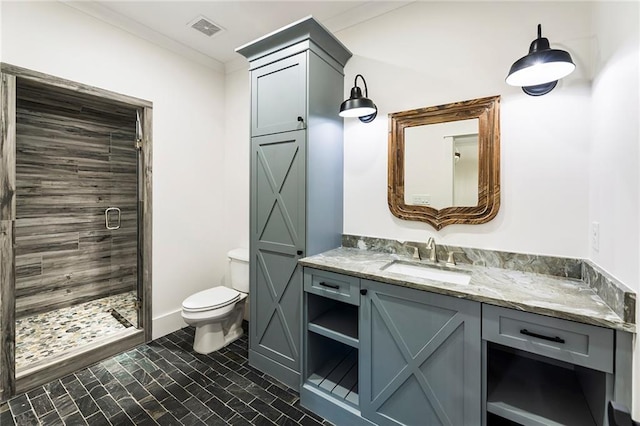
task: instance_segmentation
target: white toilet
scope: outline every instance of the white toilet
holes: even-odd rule
[[[194,294],[184,300],[182,304],[182,317],[186,323],[196,327],[193,350],[204,355],[220,349],[243,335],[242,322],[244,314],[245,302],[249,292],[249,250],[240,248],[228,252],[231,288],[224,286],[214,287]]]

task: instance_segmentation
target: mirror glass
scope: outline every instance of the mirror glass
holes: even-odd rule
[[[485,223],[494,218],[498,211],[500,203],[500,162],[499,95],[448,104],[393,113],[389,114],[388,204],[391,212],[400,219],[427,222],[437,229],[452,224],[478,224]]]
[[[404,170],[405,204],[427,206],[437,209],[454,206],[476,206],[478,202],[478,192],[479,150],[478,143],[479,119],[471,119],[451,122],[405,128],[404,132],[405,172]]]

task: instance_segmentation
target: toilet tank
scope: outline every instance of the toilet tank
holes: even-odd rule
[[[230,263],[230,275],[231,287],[243,293],[249,293],[249,250],[244,248],[237,248],[228,252],[228,256]]]

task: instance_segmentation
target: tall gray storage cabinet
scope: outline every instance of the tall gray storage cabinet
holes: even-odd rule
[[[300,384],[301,358],[301,321],[303,281],[302,268],[297,263],[298,259],[337,247],[341,244],[343,210],[343,124],[338,112],[343,96],[343,68],[351,54],[341,43],[312,17],[308,17],[237,49],[250,63],[251,93],[250,286],[249,364],[296,389]]]

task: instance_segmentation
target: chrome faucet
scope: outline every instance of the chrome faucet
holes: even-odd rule
[[[417,246],[412,247],[414,248],[413,257],[412,255],[413,260],[418,260],[418,261],[422,260],[422,258],[419,252],[419,250]]]
[[[430,237],[427,242],[426,247],[428,251],[429,255],[429,260],[432,262],[437,263],[438,261],[437,253],[437,249],[435,241],[433,237]]]

